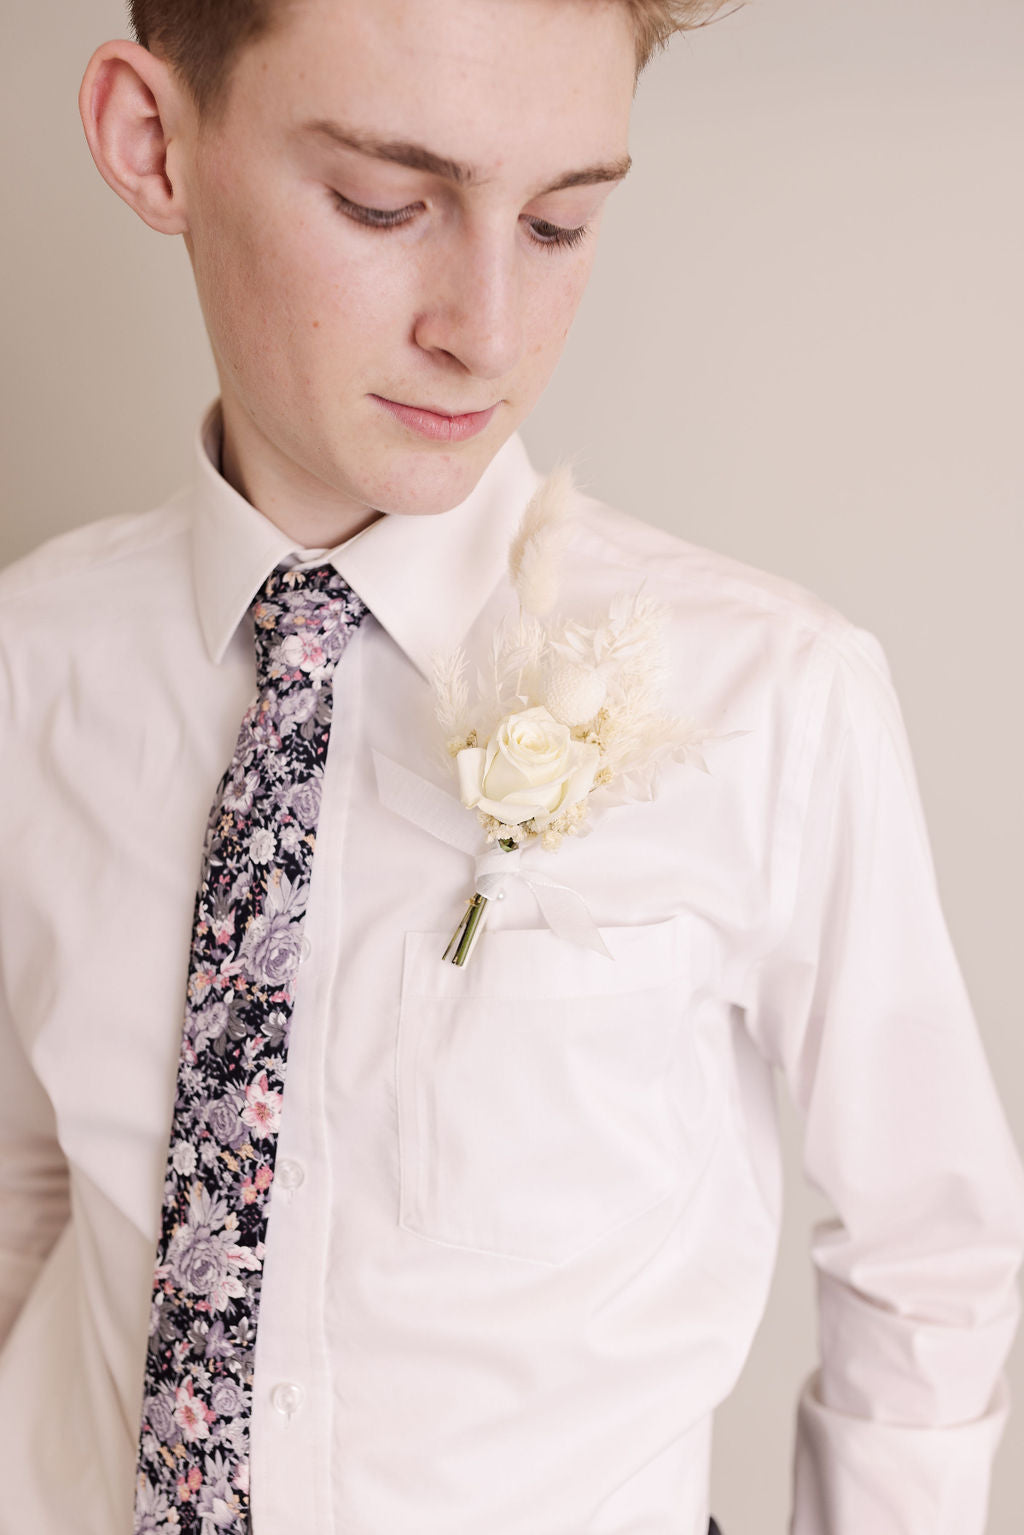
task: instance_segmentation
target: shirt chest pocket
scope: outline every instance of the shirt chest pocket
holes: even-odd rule
[[[681,1024],[692,985],[690,924],[683,918],[648,926],[601,929],[613,960],[569,944],[547,931],[487,931],[465,969],[441,962],[447,934],[407,934],[397,1055],[401,1225],[412,1232],[448,1244],[545,1263],[560,1263],[674,1192],[679,1173],[668,1077],[686,1040]]]

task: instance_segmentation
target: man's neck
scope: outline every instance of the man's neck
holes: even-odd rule
[[[294,539],[297,548],[331,549],[337,547],[384,514],[372,509],[346,501],[280,453],[222,398],[220,460],[218,467],[223,478],[264,516]]]

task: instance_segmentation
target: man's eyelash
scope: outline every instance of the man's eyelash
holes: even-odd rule
[[[382,229],[395,227],[406,222],[415,215],[421,205],[415,204],[396,210],[384,210],[367,207],[351,201],[335,191],[333,196],[340,210],[352,219],[369,227]]]
[[[572,248],[584,240],[590,231],[590,226],[586,224],[574,227],[557,226],[545,220],[534,219],[529,221],[537,244],[550,248]]]
[[[422,204],[413,204],[397,210],[376,209],[356,203],[333,191],[332,195],[338,207],[346,216],[367,227],[377,229],[390,229],[404,224],[416,215]],[[544,248],[571,248],[579,244],[590,232],[590,226],[586,224],[575,227],[559,226],[537,218],[527,220],[535,243]]]

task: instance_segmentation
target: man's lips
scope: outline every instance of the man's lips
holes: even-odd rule
[[[461,441],[476,435],[486,427],[497,408],[497,404],[480,411],[452,414],[423,407],[404,404],[378,395],[371,395],[379,404],[404,425],[423,437],[434,440],[453,442]]]

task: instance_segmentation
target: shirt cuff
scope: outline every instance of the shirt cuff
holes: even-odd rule
[[[818,1287],[821,1364],[818,1395],[824,1405],[857,1418],[881,1417],[891,1423],[933,1427],[954,1426],[983,1417],[1015,1336],[1019,1313],[1018,1290],[1008,1283],[996,1249],[985,1273],[983,1253],[958,1255],[963,1272],[961,1315],[952,1275],[945,1275],[947,1289],[935,1299],[935,1312],[946,1312],[942,1319],[905,1315],[870,1301],[848,1285],[819,1269]],[[1000,1283],[1004,1292],[1000,1301],[990,1300],[987,1315],[979,1314],[978,1296],[994,1296]],[[920,1262],[916,1277],[918,1295],[926,1287]],[[889,1294],[898,1293],[892,1281]]]
[[[799,1403],[795,1472],[795,1504],[791,1535],[934,1535],[984,1535],[992,1460],[999,1443],[1010,1406],[1005,1378],[1001,1376],[987,1411],[974,1421],[938,1428],[886,1423],[853,1416],[825,1406],[821,1398],[821,1379],[819,1371],[805,1384]]]

